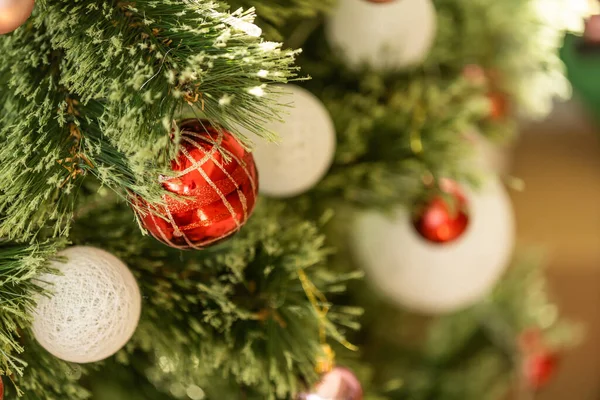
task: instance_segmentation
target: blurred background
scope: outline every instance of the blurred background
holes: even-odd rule
[[[541,400],[561,400],[568,399],[587,400],[600,399],[600,346],[597,339],[600,335],[600,212],[600,130],[584,107],[581,99],[576,96],[571,102],[556,104],[553,112],[546,120],[533,123],[524,122],[521,126],[521,134],[514,147],[507,151],[506,164],[511,175],[524,181],[525,185],[522,191],[511,191],[517,217],[518,242],[520,246],[539,246],[546,256],[546,268],[554,298],[565,316],[581,322],[585,325],[585,337],[580,345],[564,355],[557,377],[538,395]]]

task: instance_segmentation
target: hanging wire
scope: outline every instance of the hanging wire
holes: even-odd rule
[[[310,280],[303,269],[298,269],[298,274],[301,284],[306,295],[319,318],[319,334],[321,346],[325,357],[317,363],[317,372],[321,374],[331,371],[335,364],[335,354],[327,342],[327,317],[330,307],[326,297]],[[358,347],[343,339],[339,339],[340,344],[349,350],[354,351],[358,351]]]

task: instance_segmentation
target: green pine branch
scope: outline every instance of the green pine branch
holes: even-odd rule
[[[466,161],[475,157],[475,147],[467,135],[476,131],[477,124],[488,116],[489,107],[484,95],[484,88],[469,82],[459,76],[444,80],[418,73],[404,76],[399,80],[397,76],[387,77],[371,74],[352,91],[347,90],[354,76],[349,77],[338,69],[333,68],[325,74],[314,76],[321,81],[335,81],[341,84],[322,89],[314,88],[333,117],[337,133],[337,148],[335,161],[327,176],[322,180],[310,195],[312,202],[337,202],[341,199],[354,206],[387,208],[398,204],[411,205],[427,189],[423,182],[424,178],[436,179],[448,177],[461,181],[476,181],[480,172],[472,168],[474,164]]]
[[[5,145],[0,151],[0,192],[0,236],[23,239],[29,237],[50,221],[55,235],[66,235],[81,176],[90,171],[104,184],[124,194],[129,190],[157,203],[163,193],[158,181],[159,174],[168,174],[169,159],[176,153],[178,136],[171,132],[176,123],[184,114],[202,118],[231,131],[248,145],[251,139],[238,133],[240,127],[261,137],[273,138],[273,134],[262,129],[266,121],[280,116],[277,101],[268,84],[285,82],[295,76],[294,51],[281,50],[280,44],[264,41],[259,37],[252,10],[226,13],[220,3],[191,1],[138,1],[134,3],[110,1],[84,1],[73,4],[69,1],[55,0],[40,4],[31,21],[12,35],[0,38],[0,100],[3,112],[0,118],[0,137]]]
[[[68,363],[61,360],[50,354],[37,343],[33,337],[26,335],[26,344],[27,350],[20,356],[27,365],[23,375],[10,378],[15,380],[14,384],[7,382],[7,378],[3,377],[5,384],[5,398],[9,399],[36,400],[85,400],[91,398],[91,392],[84,385],[88,373],[98,366],[90,366]]]
[[[133,352],[142,350],[149,358],[142,371],[157,378],[156,386],[167,392],[172,385],[200,385],[206,391],[215,390],[216,381],[237,388],[238,392],[254,393],[262,399],[285,398],[299,391],[305,383],[313,382],[317,377],[314,371],[315,360],[322,351],[319,336],[320,318],[303,289],[298,270],[304,271],[316,287],[326,294],[345,290],[345,282],[354,275],[345,273],[339,274],[327,271],[327,261],[330,251],[316,224],[300,219],[282,205],[262,199],[252,218],[240,233],[221,245],[199,252],[184,252],[166,247],[151,237],[142,237],[124,202],[115,202],[112,194],[97,204],[75,222],[73,234],[75,243],[98,246],[120,257],[132,270],[138,279],[144,299],[142,320],[134,337],[120,357],[123,362],[134,363]],[[356,328],[356,309],[334,306],[326,325],[330,341],[343,341],[343,332]]]
[[[41,293],[42,289],[36,284],[35,277],[39,274],[50,272],[49,261],[66,243],[61,240],[30,244],[21,244],[0,240],[0,375],[7,375],[18,381],[23,375],[27,362],[21,357],[27,337],[24,333],[29,328],[32,317],[32,312],[35,302],[34,298],[37,293]]]
[[[412,207],[426,189],[423,180],[444,177],[474,185],[480,177],[473,164],[465,161],[473,157],[475,148],[467,135],[478,134],[500,142],[515,137],[517,116],[534,117],[547,114],[553,96],[568,97],[569,91],[557,50],[560,45],[561,26],[550,26],[532,1],[513,0],[500,2],[492,0],[434,0],[437,13],[437,35],[433,47],[423,64],[407,70],[383,74],[372,71],[367,66],[357,71],[350,71],[339,54],[328,44],[323,29],[316,29],[304,45],[305,50],[298,63],[313,79],[305,85],[322,100],[332,115],[336,128],[338,146],[334,163],[327,176],[301,201],[315,205],[343,200],[355,206],[387,208],[397,204]],[[494,121],[489,117],[490,105],[487,95],[491,90],[506,94],[509,104],[509,115]],[[463,74],[464,67],[471,64],[479,65],[492,76],[487,85],[469,82]]]
[[[44,22],[53,29],[53,47],[65,49],[65,60],[62,81],[86,103],[89,99],[107,99],[106,110],[103,116],[102,130],[118,149],[130,157],[147,161],[159,151],[169,147],[169,132],[182,107],[191,104],[207,119],[230,130],[239,125],[263,137],[267,134],[262,127],[266,120],[277,117],[276,102],[270,97],[261,94],[268,92],[268,83],[285,81],[295,75],[293,64],[295,53],[291,51],[282,51],[277,43],[264,42],[252,32],[254,15],[252,11],[229,13],[220,12],[220,4],[213,2],[145,0],[132,3],[120,3],[87,1],[65,9],[60,1],[51,2],[44,12]]]
[[[0,237],[22,239],[37,233],[48,221],[52,220],[55,234],[67,234],[66,228],[73,205],[72,193],[76,190],[69,168],[72,164],[67,159],[73,155],[68,151],[74,144],[63,111],[67,93],[59,83],[60,77],[59,73],[60,55],[50,47],[50,34],[43,29],[35,30],[20,29],[8,40],[0,40],[0,139],[3,144],[0,150]]]
[[[310,19],[319,21],[325,14],[331,10],[335,2],[334,0],[272,0],[267,2],[254,0],[234,0],[230,2],[232,10],[242,7],[246,9],[252,7],[256,8],[258,17],[257,22],[263,29],[267,38],[271,40],[284,41],[292,39],[294,34],[308,26],[312,25],[306,21]]]

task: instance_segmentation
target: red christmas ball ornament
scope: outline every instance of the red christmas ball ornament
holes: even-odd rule
[[[551,380],[555,373],[559,360],[557,354],[549,349],[544,341],[543,332],[538,328],[531,328],[522,332],[518,339],[518,344],[523,356],[523,373],[530,387],[535,389],[539,389],[546,385]]]
[[[446,198],[440,195],[436,195],[422,206],[417,215],[413,220],[413,224],[418,233],[427,240],[434,243],[449,243],[459,238],[466,231],[469,221],[467,210],[467,201],[458,184],[449,180],[442,180],[440,186],[441,190],[446,194]],[[451,203],[447,202],[447,197],[451,198]]]
[[[507,97],[504,93],[497,91],[493,91],[488,94],[488,98],[490,102],[490,118],[495,121],[500,121],[504,119],[508,116],[509,112],[509,102]]]
[[[487,70],[476,64],[468,64],[463,69],[463,77],[475,85],[482,86],[487,85],[489,88],[489,92],[487,93],[487,97],[490,103],[490,118],[495,121],[500,121],[504,119],[509,115],[510,109],[510,104],[508,96],[503,91],[499,90],[499,82],[501,82],[501,77],[500,73],[494,70]]]
[[[360,383],[355,374],[348,369],[337,367],[324,375],[319,383],[308,393],[303,393],[298,396],[297,400],[363,400],[363,391]]]
[[[544,352],[534,353],[526,356],[524,360],[524,366],[523,364],[525,378],[530,386],[535,389],[539,389],[546,385],[553,377],[556,371],[558,363],[558,358],[556,354],[548,351],[542,351]]]
[[[133,201],[137,213],[143,225],[155,238],[172,247],[183,249],[201,249],[214,244],[234,234],[243,226],[250,216],[255,206],[258,190],[258,174],[253,157],[231,133],[212,127],[208,122],[195,119],[181,121],[180,127],[182,134],[180,151],[177,158],[170,163],[175,176],[163,179],[163,185],[169,192],[182,197],[165,196],[166,205],[150,204],[136,196]]]
[[[0,376],[0,400],[3,400],[4,396],[4,386],[2,378]]]

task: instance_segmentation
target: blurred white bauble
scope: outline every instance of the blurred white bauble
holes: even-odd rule
[[[289,197],[297,195],[309,190],[323,178],[332,163],[335,151],[336,141],[334,124],[327,110],[318,98],[303,88],[293,85],[287,85],[283,87],[285,93],[279,99],[281,104],[290,105],[292,108],[286,108],[283,122],[276,121],[266,125],[265,128],[279,134],[281,139],[280,143],[273,143],[262,140],[256,140],[256,145],[253,152],[259,174],[260,192],[268,196],[277,197]]]
[[[376,212],[367,212],[358,216],[352,231],[353,246],[357,257],[373,284],[391,301],[403,307],[427,314],[440,314],[454,312],[472,305],[486,296],[499,280],[509,263],[514,245],[514,217],[510,200],[501,183],[495,180],[488,180],[486,185],[477,192],[466,191],[469,214],[469,225],[461,237],[450,243],[442,244],[429,242],[416,231],[408,211],[398,211],[393,218]]]
[[[491,142],[484,137],[481,137],[481,141],[477,145],[479,154],[479,163],[481,164],[481,168],[485,171],[490,171],[505,176],[509,174],[513,158],[512,160],[511,146],[508,144],[499,145]]]
[[[475,150],[472,159],[466,160],[472,169],[476,168],[481,171],[487,173],[493,173],[497,175],[504,176],[508,175],[511,169],[513,160],[512,147],[512,143],[495,143],[475,130],[472,130],[465,135],[467,140],[471,142]]]
[[[427,56],[434,42],[437,28],[436,9],[430,0],[394,0],[381,2],[364,0],[338,0],[337,7],[332,12],[326,25],[326,33],[328,41],[332,46],[340,49],[343,57],[351,68],[355,68],[364,63],[377,70],[394,70],[412,66],[423,62]]]
[[[59,255],[67,258],[66,263],[54,262],[52,267],[60,271],[61,275],[46,274],[38,278],[42,286],[52,292],[51,296],[38,296],[32,327],[33,334],[42,347],[58,358],[66,361],[78,363],[88,363],[102,360],[114,354],[128,342],[137,327],[141,311],[141,296],[136,280],[123,262],[108,252],[96,248],[83,246],[75,246],[62,251]]]

